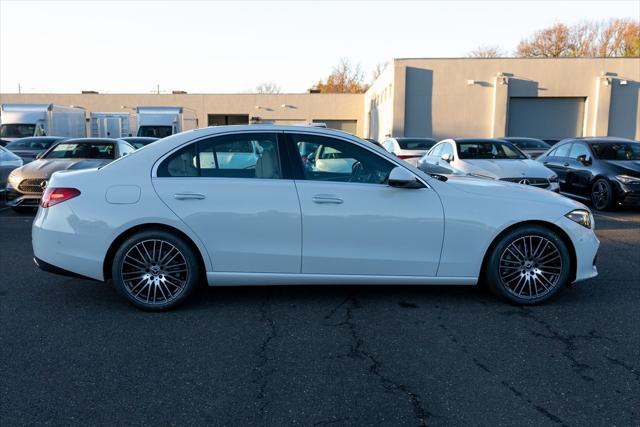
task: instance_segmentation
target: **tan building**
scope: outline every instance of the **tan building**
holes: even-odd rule
[[[281,124],[317,121],[362,136],[382,140],[386,136],[424,136],[440,138],[459,136],[472,137],[529,136],[550,139],[573,136],[611,135],[640,139],[640,58],[492,59],[394,59],[365,94],[106,94],[0,94],[0,103],[48,103],[83,106],[88,112],[133,111],[138,106],[180,106],[195,110],[200,126],[248,123],[253,119]]]

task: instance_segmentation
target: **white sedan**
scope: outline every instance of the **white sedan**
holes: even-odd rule
[[[301,285],[358,284],[474,285],[484,279],[495,294],[513,303],[532,304],[545,301],[567,285],[596,276],[595,258],[599,243],[593,231],[593,216],[583,204],[548,191],[490,180],[467,177],[429,176],[382,149],[345,133],[328,129],[255,125],[205,128],[177,134],[155,142],[102,168],[53,173],[33,224],[32,238],[35,261],[44,270],[105,281],[111,279],[117,290],[134,305],[149,310],[167,309],[181,303],[202,280],[212,286],[292,284]],[[336,158],[349,161],[351,168],[325,169],[304,158],[314,151],[330,147]],[[252,166],[217,161],[248,145],[261,147]]]
[[[540,163],[529,158],[515,146],[509,142],[497,139],[462,138],[443,140],[436,145],[423,157],[417,162],[417,167],[427,173],[448,174],[464,174],[482,178],[494,179],[533,186],[559,192],[558,176],[550,169]]]

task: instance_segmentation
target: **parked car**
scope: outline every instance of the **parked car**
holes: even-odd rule
[[[432,138],[421,138],[399,137],[386,139],[382,144],[383,148],[384,148],[391,153],[415,166],[417,165],[418,159],[424,155],[431,148],[438,142]]]
[[[39,154],[45,151],[54,143],[65,139],[64,137],[50,136],[46,137],[29,137],[17,139],[6,145],[5,147],[21,158],[25,164],[35,160]]]
[[[507,141],[511,143],[517,147],[529,157],[534,159],[538,157],[549,149],[552,146],[542,140],[534,138],[516,137],[505,137],[500,139]]]
[[[541,163],[555,172],[559,178],[560,191],[566,195],[588,201],[598,210],[609,210],[621,205],[640,206],[640,142],[626,139],[609,137],[593,137],[589,138],[575,138],[563,140],[546,153],[537,159]]]
[[[117,290],[135,306],[158,311],[176,306],[205,278],[209,285],[336,284],[405,284],[474,285],[482,277],[497,295],[516,304],[535,304],[546,300],[571,283],[596,276],[595,258],[599,243],[594,233],[591,212],[582,204],[552,192],[496,181],[467,177],[432,177],[367,142],[343,132],[328,129],[270,125],[209,127],[167,137],[105,167],[53,174],[32,227],[33,258],[42,270],[100,280],[112,279]],[[301,148],[330,148],[353,166],[345,173],[305,167]],[[200,157],[224,158],[248,145],[262,147],[251,166],[200,162]]]
[[[10,141],[4,139],[0,139],[0,146],[3,147],[7,145]]]
[[[557,175],[552,171],[534,160],[530,159],[516,147],[508,142],[498,139],[461,138],[443,140],[435,146],[423,157],[418,161],[418,167],[426,173],[449,174],[453,173],[464,174],[482,178],[492,179],[527,185],[558,192],[559,188]]]
[[[380,147],[384,148],[380,142],[375,139],[371,138],[366,138],[365,140],[372,143],[373,144]]]
[[[124,155],[134,152],[135,148],[125,141],[103,138],[80,138],[63,140],[53,145],[36,160],[25,165],[13,171],[8,178],[6,199],[7,205],[17,210],[27,209],[37,207],[51,177],[54,172],[75,170],[101,167]]]
[[[0,146],[0,195],[3,195],[6,190],[7,178],[12,171],[17,168],[21,167],[23,163],[22,159],[4,147]]]
[[[119,138],[119,139],[127,142],[137,149],[142,148],[142,147],[147,145],[158,140],[160,138],[146,137],[122,137],[124,138]]]

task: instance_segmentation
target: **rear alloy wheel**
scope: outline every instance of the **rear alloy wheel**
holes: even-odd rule
[[[162,230],[151,230],[135,234],[124,242],[115,254],[112,270],[112,276],[114,284],[118,292],[139,308],[157,311],[171,308],[181,303],[191,292],[195,287],[200,276],[199,267],[192,249],[185,242]]]
[[[606,179],[600,178],[594,184],[592,188],[591,198],[594,208],[598,210],[609,210],[613,208],[614,204],[614,197],[613,190],[611,185]]]
[[[532,225],[518,228],[504,235],[493,249],[488,260],[486,271],[487,283],[494,294],[513,303],[527,305],[536,304],[547,300],[568,284],[571,268],[571,260],[567,246],[557,234],[542,226]]]

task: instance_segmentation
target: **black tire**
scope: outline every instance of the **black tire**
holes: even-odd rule
[[[123,242],[115,253],[112,265],[112,277],[114,286],[117,292],[138,308],[150,311],[159,311],[166,310],[176,307],[186,299],[197,286],[202,274],[198,259],[191,246],[181,239],[164,230],[156,229],[151,229],[134,234]]]
[[[525,225],[511,230],[501,237],[492,247],[491,251],[488,255],[484,271],[484,278],[489,289],[496,296],[511,303],[521,305],[534,305],[549,300],[568,284],[572,267],[569,249],[566,244],[557,233],[545,227],[537,225]]]
[[[615,203],[615,195],[612,187],[608,180],[602,178],[598,178],[594,183],[592,187],[591,195],[591,199],[593,207],[597,210],[605,211],[614,209]]]

